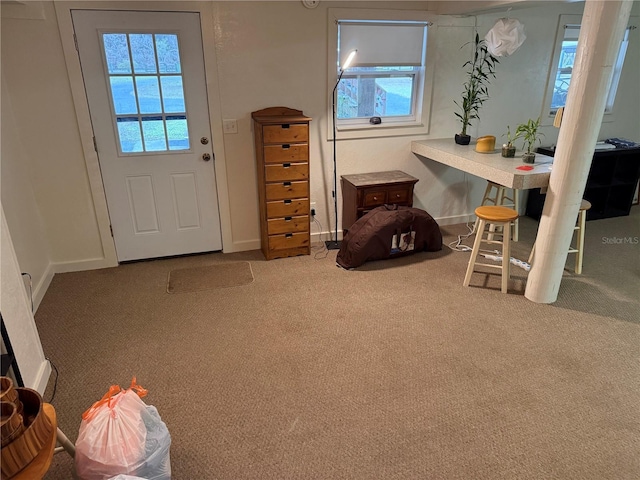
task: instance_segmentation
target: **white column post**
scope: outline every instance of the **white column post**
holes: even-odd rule
[[[536,253],[525,291],[525,298],[538,303],[552,303],[556,301],[567,256],[604,112],[608,90],[618,52],[632,7],[632,0],[587,0],[584,9],[574,67],[558,140],[548,189],[536,240]]]

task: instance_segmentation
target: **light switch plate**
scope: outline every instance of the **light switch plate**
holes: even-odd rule
[[[237,120],[235,119],[224,119],[223,122],[223,130],[225,134],[234,134],[238,133]]]

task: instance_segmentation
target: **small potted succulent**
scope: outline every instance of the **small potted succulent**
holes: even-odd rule
[[[535,163],[535,153],[533,150],[537,141],[539,143],[540,137],[544,136],[538,129],[540,125],[540,117],[536,120],[529,119],[527,123],[518,125],[515,132],[515,138],[523,138],[524,142],[523,147],[526,150],[522,157],[524,163]]]
[[[502,145],[502,157],[508,158],[512,158],[515,156],[516,148],[513,144],[517,137],[512,137],[510,130],[510,126],[507,126],[507,132],[504,136],[506,135],[507,139],[507,143]]]

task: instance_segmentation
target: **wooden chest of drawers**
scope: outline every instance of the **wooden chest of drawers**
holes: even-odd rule
[[[261,249],[267,260],[304,254],[310,254],[309,153],[309,124],[311,118],[304,116],[301,111],[283,107],[273,107],[252,112],[256,155],[260,208],[261,238]]]
[[[363,174],[347,175],[341,176],[343,203],[342,226],[344,234],[354,222],[374,208],[387,204],[393,204],[412,207],[413,203],[413,188],[418,179],[400,171],[388,171]]]

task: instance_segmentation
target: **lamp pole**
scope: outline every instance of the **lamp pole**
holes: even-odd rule
[[[340,249],[340,244],[338,240],[338,215],[337,192],[337,157],[336,134],[336,92],[345,70],[349,67],[357,51],[358,50],[352,50],[349,54],[344,64],[340,70],[340,73],[332,93],[332,118],[333,140],[333,189],[332,194],[334,201],[335,227],[335,239],[326,241],[325,243],[328,250],[333,250]]]

